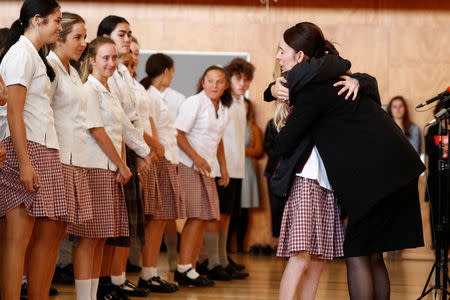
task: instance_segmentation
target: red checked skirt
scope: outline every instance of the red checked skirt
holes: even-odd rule
[[[180,163],[178,168],[180,177],[180,185],[182,193],[184,193],[184,199],[186,210],[186,218],[196,218],[204,220],[220,220],[219,198],[218,197],[215,179],[208,176],[202,175],[192,167],[188,167]]]
[[[66,164],[62,164],[62,168],[63,174],[68,213],[67,216],[61,218],[61,220],[70,223],[82,223],[93,218],[92,204],[88,181],[87,170],[88,169],[80,167]]]
[[[344,253],[343,249],[345,230],[344,225],[340,218],[340,211],[332,192],[320,186],[316,180],[296,176],[295,181],[290,193],[289,198],[284,209],[278,247],[277,256],[287,258],[294,256],[303,251],[321,258],[330,260],[336,257],[343,257]]]
[[[144,200],[145,214],[151,216],[156,219],[166,220],[175,219],[181,219],[186,217],[186,210],[184,202],[184,193],[181,192],[180,181],[177,164],[173,164],[165,158],[161,158],[155,165],[156,173],[156,179],[159,192],[155,194],[153,199],[149,199],[150,197],[143,198],[149,201]],[[144,192],[147,188],[144,184]]]
[[[93,218],[81,224],[69,224],[68,229],[69,233],[83,237],[96,238],[105,238],[112,237],[129,236],[129,230],[127,210],[123,187],[115,181],[116,173],[105,169],[91,168],[87,168],[87,173],[91,197]]]
[[[144,209],[144,214],[148,216],[154,215],[157,211],[162,209],[160,204],[156,203],[160,198],[160,189],[158,184],[157,173],[157,167],[153,162],[150,166],[150,171],[147,176],[143,178],[142,187],[142,198]]]
[[[7,156],[0,170],[0,216],[4,216],[6,213],[22,204],[24,204],[29,215],[35,217],[47,217],[53,219],[58,219],[63,216],[67,215],[67,208],[64,185],[63,173],[58,150],[48,148],[45,146],[31,141],[27,141],[28,153],[29,158],[37,176],[36,192],[28,192],[20,180],[18,159],[10,136],[2,141],[7,152]]]

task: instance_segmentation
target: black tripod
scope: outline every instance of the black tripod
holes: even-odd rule
[[[435,260],[421,295],[418,300],[423,299],[425,296],[434,291],[436,297],[440,290],[441,300],[447,300],[450,294],[446,287],[450,284],[448,273],[448,250],[449,242],[448,238],[449,232],[449,217],[450,183],[450,155],[445,159],[443,159],[444,147],[443,138],[448,135],[448,130],[447,121],[439,122],[439,158],[438,162],[439,174],[438,179],[437,220],[435,220],[435,238],[434,242],[435,250]],[[434,271],[435,277],[435,281],[433,286],[427,290],[428,286],[431,282],[431,278]]]

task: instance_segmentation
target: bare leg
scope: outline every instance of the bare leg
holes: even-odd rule
[[[79,242],[75,250],[74,257],[74,276],[76,280],[85,280],[93,278],[92,273],[94,261],[94,251],[98,246],[100,239],[81,237]]]
[[[37,218],[35,222],[34,230],[33,234],[34,238],[27,263],[28,300],[41,299],[39,300],[48,299],[50,286],[57,260],[59,246],[65,234],[67,225],[63,222],[51,220],[47,218]]]
[[[97,244],[96,249],[95,247],[94,253],[92,269],[92,278],[99,278],[100,276],[102,270],[103,272],[103,259],[104,251],[107,247],[105,245],[106,239],[100,239]],[[106,275],[104,276],[108,276],[110,275]]]
[[[145,229],[145,241],[146,239],[145,245],[142,250],[142,259],[143,267],[158,267],[158,258],[160,250],[163,235],[167,221],[168,220],[158,220],[151,218],[147,223]]]
[[[300,282],[297,293],[297,300],[311,300],[315,299],[316,294],[319,283],[319,280],[324,268],[325,264],[325,260],[320,259],[315,256],[311,256],[311,260],[308,268],[306,272]]]
[[[113,276],[121,276],[123,272],[125,272],[126,265],[126,261],[128,257],[129,249],[131,248],[127,247],[114,247],[111,264],[111,270],[110,275]],[[125,259],[125,263],[124,265],[124,261]]]
[[[24,205],[20,205],[6,214],[7,222],[5,228],[5,240],[2,265],[2,278],[9,278],[6,285],[6,281],[2,281],[1,294],[2,292],[2,299],[19,299],[20,297],[21,282],[24,269],[24,261],[26,250],[32,234],[35,220],[35,218],[28,215]]]
[[[192,264],[193,260],[198,256],[198,252],[200,248],[201,244],[203,240],[203,236],[205,228],[205,221],[198,219],[188,219],[185,224],[181,235],[180,252],[180,264],[183,265]]]
[[[101,258],[102,258],[101,267],[101,271],[100,276],[105,277],[110,277],[111,275],[111,267],[114,250],[115,247],[107,245],[104,245],[103,254]]]
[[[282,300],[296,300],[297,290],[300,282],[304,277],[310,265],[311,259],[311,255],[305,252],[299,252],[296,256],[290,257],[287,265],[284,271],[280,284],[279,299]]]

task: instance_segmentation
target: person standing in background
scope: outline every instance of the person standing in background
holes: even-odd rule
[[[410,119],[408,107],[405,99],[401,96],[394,96],[390,101],[387,107],[387,112],[389,115],[402,130],[405,134],[407,138],[416,151],[419,155],[421,151],[421,140],[420,131],[417,125],[413,123]]]

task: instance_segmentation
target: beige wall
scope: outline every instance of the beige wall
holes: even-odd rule
[[[332,0],[320,1],[320,8],[314,7],[314,1],[309,1],[307,7],[283,6],[272,4],[268,12],[258,1],[254,0],[254,5],[245,6],[195,5],[169,5],[137,3],[99,3],[94,1],[74,2],[62,2],[63,11],[70,11],[78,13],[87,21],[89,40],[95,36],[97,26],[101,18],[109,14],[116,14],[126,17],[130,22],[135,36],[139,39],[143,49],[199,51],[242,51],[249,52],[256,67],[256,74],[250,90],[252,100],[255,105],[258,126],[263,129],[273,112],[273,105],[262,102],[262,92],[272,78],[276,45],[283,31],[294,23],[307,20],[319,25],[328,39],[337,43],[337,47],[343,56],[351,60],[353,64],[352,71],[370,73],[378,79],[379,87],[383,103],[388,102],[391,97],[400,94],[409,100],[412,118],[420,127],[433,118],[431,112],[421,113],[413,111],[413,106],[445,89],[450,84],[450,24],[450,11],[447,6],[443,10],[427,9],[427,2],[422,0],[410,1],[415,10],[377,8],[386,6],[383,0],[362,2],[345,8],[337,5]],[[264,180],[261,178],[262,208],[252,211],[249,243],[270,241],[270,218]],[[20,1],[1,1],[0,6],[0,26],[8,26],[18,17]],[[428,223],[427,205],[423,203],[425,221]],[[431,1],[434,8],[439,7],[443,1]],[[418,257],[427,251],[414,251],[413,256]],[[261,170],[264,165],[265,159],[260,162]],[[429,240],[428,228],[425,232]]]

